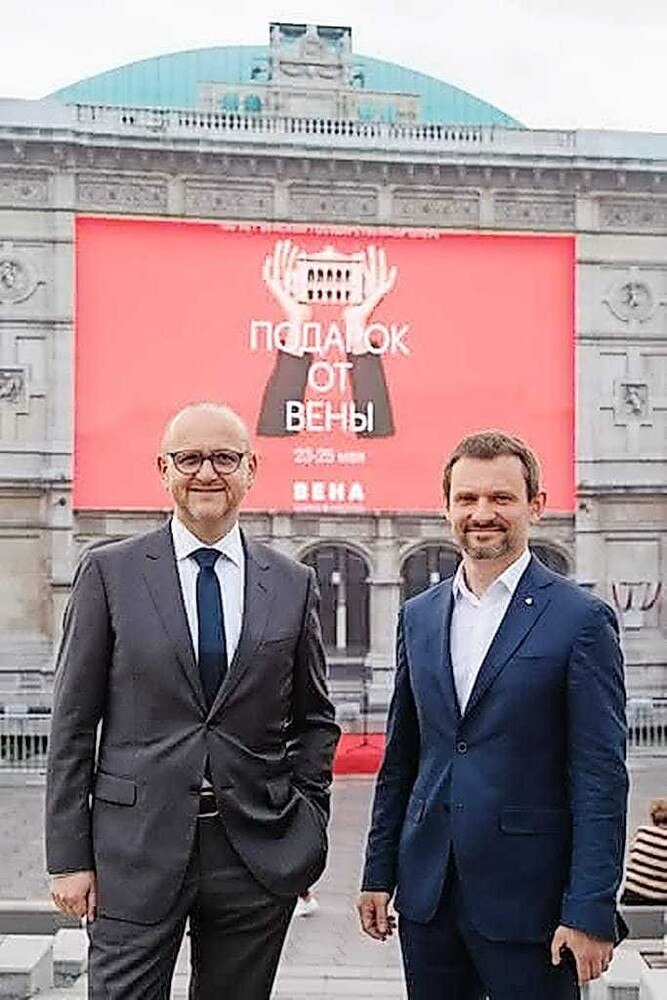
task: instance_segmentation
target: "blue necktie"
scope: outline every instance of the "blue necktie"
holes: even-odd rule
[[[197,581],[198,648],[198,663],[207,706],[210,710],[219,686],[227,669],[227,658],[223,609],[219,582],[214,568],[217,560],[221,553],[217,550],[209,548],[200,548],[191,554],[199,566]]]

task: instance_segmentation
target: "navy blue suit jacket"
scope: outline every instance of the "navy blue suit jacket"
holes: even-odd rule
[[[377,782],[362,888],[396,892],[395,907],[412,921],[427,922],[434,916],[442,893],[450,851],[454,852],[465,908],[480,934],[497,941],[545,941],[560,922],[607,940],[615,938],[615,899],[622,872],[627,792],[625,702],[622,661],[614,612],[601,600],[554,573],[532,557],[482,665],[464,714],[459,713],[448,644],[453,599],[451,578],[406,602],[399,616],[395,689],[389,714],[386,751]]]

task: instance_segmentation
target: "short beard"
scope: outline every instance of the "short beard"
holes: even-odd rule
[[[467,532],[463,534],[462,547],[467,554],[473,559],[480,560],[485,560],[496,559],[506,555],[509,551],[510,546],[506,534],[495,545],[480,546],[476,545],[471,541]]]

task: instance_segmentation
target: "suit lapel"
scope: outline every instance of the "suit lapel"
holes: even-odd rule
[[[551,578],[538,561],[533,557],[519,582],[504,616],[480,668],[464,713],[467,717],[475,708],[502,671],[518,647],[522,644],[545,610],[550,600],[548,588],[552,582]]]
[[[267,585],[270,574],[270,562],[260,548],[251,540],[242,535],[245,554],[245,580],[242,627],[238,645],[232,661],[216,695],[211,711],[215,712],[237,686],[251,663],[254,651],[261,641],[266,627],[270,608],[276,592]]]
[[[443,668],[441,674],[444,685],[445,698],[451,711],[457,720],[461,718],[460,708],[454,682],[453,668],[451,657],[450,634],[451,619],[453,608],[452,581],[448,579],[444,586],[443,613],[441,618],[444,635],[443,640]]]
[[[457,720],[461,715],[454,687],[450,648],[450,626],[453,603],[451,580],[447,580],[433,590],[429,596],[432,603],[428,613],[428,620],[424,629],[416,621],[412,641],[421,644],[423,652],[422,662],[432,675],[432,682],[429,686],[429,690],[439,690],[449,710]]]
[[[194,654],[180,583],[172,541],[171,529],[169,523],[148,537],[143,562],[143,575],[161,621],[172,642],[176,656],[183,669],[188,681],[201,708],[205,712],[205,700],[199,671]]]

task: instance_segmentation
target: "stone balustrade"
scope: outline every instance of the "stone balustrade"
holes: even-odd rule
[[[513,127],[455,125],[444,123],[415,123],[266,115],[191,109],[110,106],[95,104],[63,105],[53,101],[6,100],[0,100],[0,128],[24,134],[37,129],[45,134],[71,133],[123,136],[129,137],[156,136],[173,139],[193,139],[291,147],[297,144],[299,148],[336,148],[404,153],[430,153],[447,152],[498,156],[557,157],[569,163],[590,158],[622,159],[626,167],[633,161],[667,161],[667,135],[587,130],[537,130]]]

